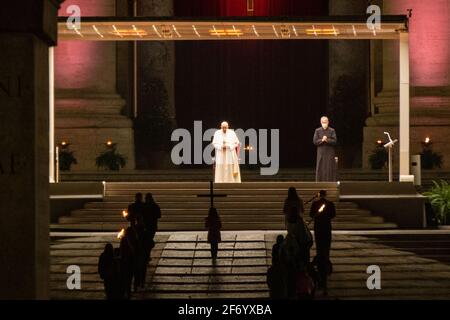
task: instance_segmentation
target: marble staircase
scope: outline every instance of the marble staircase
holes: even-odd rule
[[[336,203],[337,215],[333,225],[335,229],[345,230],[364,229],[387,229],[396,228],[395,224],[387,223],[380,217],[373,215],[370,211],[359,208],[354,202],[340,202],[337,183],[289,182],[247,182],[240,184],[214,184],[214,193],[225,194],[226,197],[215,198],[215,205],[222,219],[224,230],[284,230],[284,216],[282,212],[283,202],[286,196],[288,187],[295,186],[299,194],[305,202],[309,200],[321,189],[327,190],[329,199]],[[89,202],[81,209],[73,210],[69,216],[60,217],[58,223],[51,225],[52,230],[116,231],[128,225],[121,213],[133,200],[135,193],[140,192],[144,193],[151,192],[162,210],[162,217],[159,224],[159,231],[199,231],[204,229],[204,219],[207,214],[209,206],[209,198],[197,196],[201,194],[205,195],[209,193],[209,184],[205,182],[139,182],[117,183],[106,183],[105,193],[103,201]],[[310,204],[306,204],[306,212],[308,212]],[[309,223],[309,216],[304,218]]]

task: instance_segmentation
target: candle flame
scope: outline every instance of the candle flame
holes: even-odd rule
[[[123,229],[118,233],[117,238],[118,239],[122,239],[124,237],[125,233],[125,229]]]
[[[323,212],[326,206],[324,203],[319,209],[318,212],[321,213]]]
[[[426,144],[430,143],[430,138],[428,137],[425,138],[425,142]]]
[[[127,210],[123,210],[122,213],[122,215],[125,219],[128,215],[128,214]]]

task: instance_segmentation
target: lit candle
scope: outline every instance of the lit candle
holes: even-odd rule
[[[123,210],[122,213],[122,214],[125,219],[128,215],[128,214],[127,210]]]
[[[117,238],[118,239],[122,239],[124,237],[125,233],[125,229],[123,229],[118,233]]]

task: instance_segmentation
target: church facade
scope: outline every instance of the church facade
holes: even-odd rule
[[[170,42],[140,43],[136,49],[137,67],[133,66],[133,43],[125,43],[82,41],[60,41],[55,50],[56,143],[69,142],[78,162],[72,167],[73,171],[96,171],[95,159],[105,148],[105,141],[117,142],[117,150],[127,158],[126,170],[166,167],[169,159],[162,157],[159,162],[153,160],[166,150],[152,147],[154,142],[147,137],[166,129],[157,127],[153,133],[144,127],[153,127],[154,107],[145,94],[151,88],[163,88],[159,94],[167,97],[164,107],[164,115],[170,127],[191,127],[192,117],[204,116],[206,125],[213,127],[240,107],[239,103],[245,105],[242,116],[251,120],[245,122],[235,116],[235,127],[252,127],[276,125],[280,127],[282,145],[283,131],[291,133],[296,130],[296,123],[286,124],[290,118],[298,118],[299,140],[305,140],[298,147],[298,154],[284,146],[280,146],[282,167],[314,167],[312,139],[313,128],[318,125],[320,115],[331,113],[335,86],[348,74],[364,81],[362,98],[363,102],[357,111],[364,116],[365,122],[353,130],[357,136],[356,148],[338,148],[338,156],[344,160],[346,167],[370,168],[368,159],[377,141],[386,139],[383,132],[387,131],[397,138],[399,117],[398,44],[394,41],[329,41],[324,47],[320,44],[310,53],[322,67],[316,71],[313,85],[306,89],[307,81],[298,80],[298,86],[290,85],[298,75],[290,76],[285,72],[277,78],[277,69],[255,63],[255,75],[248,75],[251,80],[236,87],[231,84],[233,71],[215,70],[216,76],[200,71],[192,79],[199,87],[194,87],[185,81],[187,76],[194,73],[190,67],[208,63],[196,61],[197,50],[204,50],[208,56],[218,51],[218,58],[238,60],[239,56],[270,49],[266,46],[255,44],[256,50],[251,42],[235,50],[222,44],[209,48],[193,47],[197,44],[175,44]],[[418,0],[380,0],[373,3],[382,6],[383,14],[408,14],[407,9],[412,9],[410,25],[411,87],[411,154],[421,153],[422,143],[427,137],[433,141],[433,150],[443,155],[443,168],[450,168],[450,148],[445,141],[450,129],[450,39],[448,15],[450,10],[450,0],[426,2]],[[275,1],[262,0],[246,1],[184,1],[142,0],[137,2],[135,13],[142,16],[198,16],[216,14],[225,16],[304,15],[366,15],[367,1],[314,1],[302,6],[291,0]],[[100,0],[96,1],[66,0],[59,11],[60,16],[68,15],[67,9],[72,3],[81,6],[81,16],[125,16],[133,13],[133,1]],[[264,95],[258,93],[259,82],[252,81],[259,76],[274,81],[263,90],[275,89],[281,96],[269,103]],[[283,48],[270,48],[272,57],[283,59]],[[291,69],[301,72],[301,64],[294,61]],[[303,89],[300,96],[289,96],[291,91]],[[337,138],[348,135],[338,128]],[[203,93],[199,78],[206,79]],[[275,112],[280,105],[284,108],[282,114]],[[224,83],[214,83],[224,76]],[[398,161],[398,149],[394,159]],[[317,97],[308,96],[308,91]]]

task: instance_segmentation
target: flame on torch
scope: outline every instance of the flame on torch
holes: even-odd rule
[[[124,237],[125,233],[125,229],[123,229],[118,233],[117,238],[118,239],[122,239]]]
[[[128,215],[128,214],[127,210],[123,210],[122,213],[122,215],[125,219]]]
[[[325,204],[321,204],[323,205],[319,208],[318,213],[322,213],[324,210],[326,206]]]

